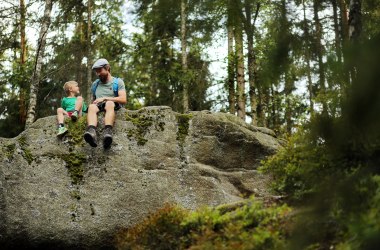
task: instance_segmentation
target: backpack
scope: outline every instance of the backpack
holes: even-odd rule
[[[119,96],[118,95],[118,79],[117,77],[113,77],[113,82],[112,87],[114,94],[115,97]],[[94,99],[96,99],[96,95],[95,95],[97,87],[98,87],[100,81],[98,78],[95,82],[95,84],[93,84],[91,89]]]

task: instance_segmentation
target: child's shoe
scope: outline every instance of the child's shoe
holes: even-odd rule
[[[58,130],[57,136],[60,137],[67,133],[68,131],[66,127],[59,127]]]
[[[78,115],[78,111],[74,111],[71,116],[71,120],[74,122],[77,121],[79,113]]]

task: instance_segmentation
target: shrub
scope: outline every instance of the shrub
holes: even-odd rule
[[[286,234],[286,222],[287,216],[290,210],[287,206],[275,206],[266,208],[252,197],[248,200],[242,206],[232,210],[226,211],[221,207],[215,208],[203,208],[193,212],[190,212],[176,206],[168,205],[149,216],[143,222],[120,232],[116,235],[117,242],[118,249],[279,249],[284,247],[284,241]]]

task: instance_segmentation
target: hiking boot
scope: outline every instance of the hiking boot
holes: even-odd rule
[[[93,147],[97,147],[96,136],[96,130],[94,128],[90,127],[89,127],[85,133],[84,136],[85,141],[91,145]]]
[[[106,128],[104,129],[103,140],[103,145],[105,149],[108,149],[111,145],[113,140],[112,135],[112,128]]]
[[[77,121],[79,113],[78,115],[78,111],[74,111],[71,116],[71,120],[74,122]]]
[[[68,132],[68,129],[65,127],[59,127],[58,130],[57,136],[60,137],[64,135]]]

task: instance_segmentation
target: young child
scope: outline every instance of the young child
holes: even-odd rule
[[[58,132],[57,136],[62,136],[68,132],[67,128],[64,125],[64,116],[67,116],[71,118],[71,120],[75,122],[82,114],[82,112],[87,112],[87,107],[83,100],[82,96],[79,96],[80,92],[78,84],[76,81],[69,81],[64,84],[63,88],[66,93],[67,97],[62,98],[61,107],[57,109],[57,114],[58,126]]]

